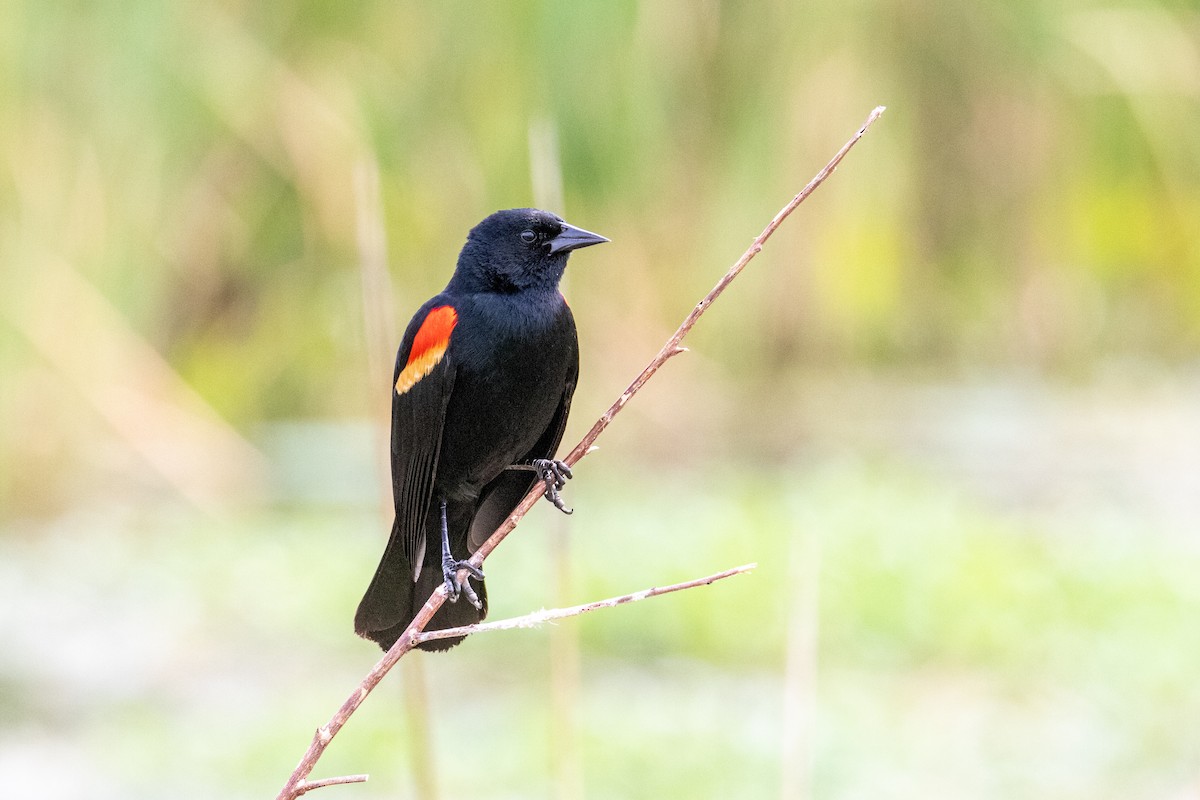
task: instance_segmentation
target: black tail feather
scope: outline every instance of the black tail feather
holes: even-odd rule
[[[415,583],[412,568],[393,534],[374,576],[358,607],[355,619],[355,630],[358,635],[376,642],[385,651],[392,646],[443,580],[440,564],[425,562]],[[437,630],[480,622],[487,614],[487,596],[484,582],[471,578],[472,583],[483,605],[483,610],[477,609],[463,596],[455,603],[444,602],[425,630]],[[418,648],[429,651],[444,651],[461,642],[464,636],[451,639],[435,640],[421,644]]]

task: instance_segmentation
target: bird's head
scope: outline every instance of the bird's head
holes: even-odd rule
[[[540,288],[556,288],[563,274],[570,251],[608,241],[605,237],[570,225],[552,212],[526,208],[499,211],[489,216],[472,229],[460,254],[456,271],[450,286],[469,291],[491,291],[507,293]]]

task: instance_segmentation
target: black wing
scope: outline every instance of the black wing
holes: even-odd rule
[[[425,550],[425,520],[428,513],[439,456],[446,411],[455,380],[455,368],[448,345],[452,322],[443,330],[430,330],[436,313],[447,306],[430,301],[413,319],[398,351],[392,393],[391,463],[395,519],[388,543],[376,572],[359,606],[355,621],[356,631],[361,635],[391,627],[411,614],[411,591]],[[427,356],[424,364],[412,356]],[[420,352],[413,354],[414,342]]]

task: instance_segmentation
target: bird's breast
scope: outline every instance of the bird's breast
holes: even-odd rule
[[[555,313],[542,313],[538,308],[488,309],[488,313],[476,313],[460,309],[459,322],[451,342],[457,372],[448,408],[437,480],[444,493],[464,499],[474,495],[504,469],[528,453],[546,431],[563,398],[568,378],[574,373],[577,357],[576,333],[569,311],[559,298]]]

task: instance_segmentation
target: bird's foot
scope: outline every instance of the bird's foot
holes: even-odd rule
[[[573,509],[567,508],[559,492],[565,485],[567,480],[573,477],[570,467],[564,461],[552,459],[533,459],[529,464],[546,485],[544,496],[549,501],[558,509],[568,515],[573,513]]]
[[[468,561],[457,561],[451,558],[445,558],[442,564],[445,585],[449,601],[453,603],[457,601],[462,593],[475,608],[482,610],[483,605],[477,594],[470,583],[471,576],[481,581],[485,577],[483,572]]]

